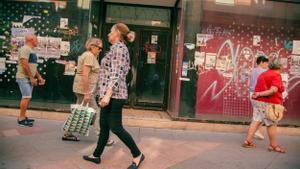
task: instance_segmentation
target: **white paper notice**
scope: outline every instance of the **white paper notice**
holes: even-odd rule
[[[158,35],[151,35],[151,44],[157,44],[158,40]]]
[[[300,40],[293,40],[293,49],[292,53],[295,54],[300,54]]]
[[[203,66],[204,65],[205,59],[205,52],[203,52],[195,51],[195,61],[194,62],[195,66],[200,66],[198,65]]]
[[[2,57],[1,59],[0,57],[0,72],[4,72],[5,72],[6,68],[6,62],[5,64],[6,58]],[[1,74],[2,73],[0,73],[0,74]]]
[[[216,53],[206,53],[205,65],[205,69],[209,70],[213,68],[215,66],[216,62]]]
[[[292,55],[291,57],[291,61],[290,74],[295,75],[300,75],[300,55]]]
[[[64,75],[74,76],[75,75],[76,65],[75,61],[69,61],[65,63],[65,70]]]
[[[259,35],[254,35],[253,38],[253,45],[256,46],[260,46],[261,40],[261,36]]]
[[[60,18],[60,28],[63,29],[68,29],[68,18]]]
[[[202,46],[206,46],[207,41],[213,38],[213,35],[211,34],[197,34],[196,37],[197,35],[196,40],[196,45],[197,47]]]
[[[61,50],[61,55],[64,56],[68,56],[68,55],[70,51],[70,42],[68,41],[61,41],[61,46],[60,44]]]

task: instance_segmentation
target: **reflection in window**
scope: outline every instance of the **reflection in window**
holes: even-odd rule
[[[171,13],[169,9],[162,9],[143,7],[124,6],[120,5],[108,5],[107,8],[106,22],[108,23],[112,23],[123,22],[127,24],[140,25],[150,26],[163,27],[170,27],[170,23]]]

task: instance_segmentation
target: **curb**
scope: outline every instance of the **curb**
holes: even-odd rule
[[[210,132],[219,132],[242,133],[246,133],[248,129],[248,125],[233,124],[211,123],[199,122],[179,121],[175,121],[170,118],[167,118],[167,116],[161,117],[161,115],[149,117],[142,117],[136,116],[132,113],[130,109],[124,110],[123,123],[126,126],[132,127],[153,128],[162,129],[185,130],[207,131]],[[47,111],[27,110],[27,116],[35,118],[53,120],[64,121],[67,117],[69,113],[65,112],[51,112]],[[300,136],[300,128],[294,127],[296,128],[290,127],[277,127],[277,133],[281,135]],[[0,116],[10,116],[17,117],[19,111],[18,109],[4,108],[0,108]],[[149,115],[154,112],[148,112]]]

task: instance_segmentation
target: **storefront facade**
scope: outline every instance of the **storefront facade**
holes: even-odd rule
[[[251,71],[255,66],[256,57],[261,54],[265,55],[271,60],[278,59],[284,64],[282,76],[288,96],[284,103],[287,110],[285,117],[281,124],[299,125],[300,113],[299,114],[300,92],[299,80],[300,68],[299,61],[300,17],[300,5],[298,1],[232,0],[205,0],[201,1],[193,0],[183,0],[181,3],[182,16],[177,35],[177,39],[178,47],[173,54],[173,58],[175,58],[173,71],[178,73],[176,84],[171,85],[171,90],[177,90],[176,94],[173,94],[171,101],[179,104],[169,104],[171,110],[175,110],[173,115],[177,117],[206,120],[222,121],[247,122],[252,115],[252,110],[249,98],[249,75]]]
[[[128,76],[129,97],[127,107],[164,110],[175,118],[222,121],[247,122],[252,113],[249,97],[249,74],[255,65],[256,55],[263,54],[272,59],[279,59],[285,63],[283,76],[289,96],[285,102],[288,111],[285,116],[289,125],[297,125],[300,115],[297,111],[300,107],[300,43],[300,6],[298,1],[232,0],[171,0],[162,2],[158,1],[130,1],[106,0],[49,1],[8,1],[0,2],[1,11],[0,16],[1,22],[0,39],[1,47],[0,51],[1,61],[5,66],[0,66],[0,100],[11,101],[17,103],[20,96],[19,90],[14,78],[16,62],[13,53],[22,43],[22,31],[29,31],[32,27],[43,43],[38,50],[40,54],[39,69],[46,80],[46,85],[42,87],[37,87],[34,92],[33,102],[52,103],[60,108],[56,103],[69,104],[75,100],[72,90],[72,85],[77,57],[84,51],[84,42],[90,36],[103,38],[104,44],[104,54],[109,48],[107,36],[113,24],[120,21],[129,25],[130,29],[136,32],[136,41],[128,45],[131,56],[131,70]]]

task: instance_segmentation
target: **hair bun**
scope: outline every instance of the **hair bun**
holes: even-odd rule
[[[135,39],[135,32],[131,31],[128,31],[130,32],[126,35],[127,37],[128,42],[133,42]]]

